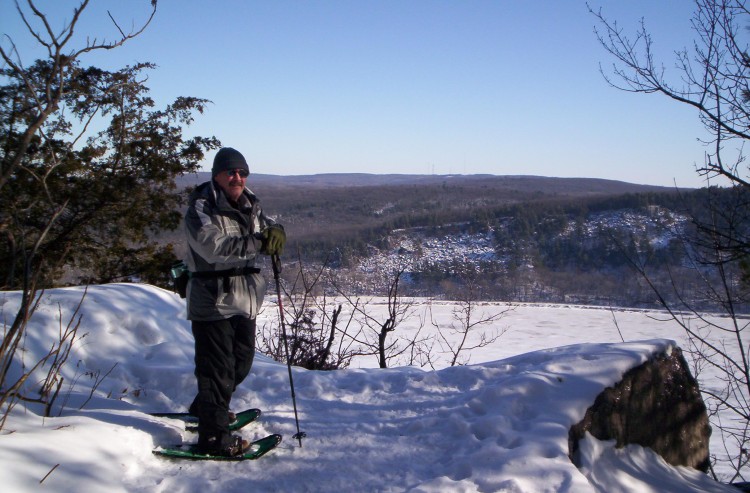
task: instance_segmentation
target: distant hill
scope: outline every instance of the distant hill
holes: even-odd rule
[[[362,245],[388,234],[393,228],[436,226],[458,222],[493,223],[500,217],[518,214],[507,208],[525,204],[547,204],[553,208],[582,201],[601,200],[631,195],[677,195],[676,188],[635,184],[612,180],[585,178],[563,178],[532,176],[464,175],[428,175],[344,173],[290,176],[251,174],[246,185],[259,196],[266,212],[286,226],[293,248],[300,247],[306,252],[318,256],[333,246],[356,243]],[[204,172],[181,177],[177,186],[192,186],[210,180],[210,173]]]
[[[251,174],[248,180],[248,187],[254,190],[289,187],[338,188],[397,186],[453,186],[490,188],[500,190],[512,190],[516,192],[571,195],[581,195],[612,194],[675,191],[674,187],[635,184],[613,180],[590,178],[564,178],[527,175],[494,175],[486,174],[464,175],[371,174],[363,173],[329,173],[310,175],[285,175]],[[210,172],[195,173],[178,178],[178,186],[191,186],[210,180]]]
[[[635,184],[606,179],[481,175],[418,175],[349,173],[294,176],[252,174],[247,186],[257,194],[266,213],[284,225],[288,238],[285,256],[288,262],[298,258],[308,267],[325,261],[351,292],[377,294],[386,292],[390,276],[396,269],[406,267],[403,291],[418,296],[444,296],[458,300],[468,285],[481,290],[483,298],[519,301],[545,301],[653,307],[653,295],[636,279],[622,245],[660,269],[685,283],[693,283],[694,270],[686,269],[678,237],[690,226],[685,212],[701,203],[702,190]],[[182,177],[179,186],[192,186],[210,179],[209,172]],[[163,240],[174,242],[178,256],[185,242],[180,231]],[[469,270],[480,277],[470,279],[464,277]]]

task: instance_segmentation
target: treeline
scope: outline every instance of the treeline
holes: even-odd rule
[[[465,259],[437,262],[414,262],[400,288],[404,294],[454,298],[469,285],[485,299],[613,304],[621,306],[656,307],[653,292],[634,271],[634,265],[647,266],[656,283],[681,285],[683,295],[699,301],[704,297],[695,287],[704,272],[685,264],[684,236],[691,233],[692,217],[701,215],[709,194],[714,202],[725,200],[731,191],[719,189],[632,193],[595,197],[544,195],[515,200],[472,196],[439,203],[424,190],[399,198],[380,193],[380,202],[364,193],[356,207],[337,206],[335,202],[327,202],[327,223],[317,232],[297,236],[291,243],[304,262],[321,262],[325,259],[330,267],[344,273],[349,269],[352,276],[362,276],[355,272],[358,264],[370,256],[395,251],[394,237],[406,235],[418,241],[430,238],[444,239],[491,233],[495,252],[494,259],[469,262]],[[384,287],[374,282],[367,285],[374,295]],[[383,196],[392,201],[385,208]],[[348,219],[341,224],[336,219]],[[383,269],[393,268],[385,263]]]
[[[306,197],[296,196],[286,204],[272,200],[265,200],[268,210],[276,213],[289,231],[291,251],[301,251],[304,258],[319,261],[334,254],[366,255],[368,245],[384,249],[384,242],[393,231],[418,229],[426,235],[469,234],[490,229],[496,231],[499,248],[506,248],[510,241],[531,242],[549,246],[544,248],[554,259],[553,250],[569,250],[583,241],[573,236],[562,239],[556,237],[574,222],[581,224],[591,215],[608,211],[629,210],[643,210],[650,206],[659,206],[677,214],[700,207],[701,191],[650,193],[637,193],[595,198],[543,196],[537,198],[531,197],[465,196],[467,191],[454,189],[455,195],[439,193],[435,190],[403,189],[394,190],[387,187],[378,187],[372,190],[358,190],[355,198],[350,192],[312,191]],[[325,199],[316,200],[321,195],[326,195]]]

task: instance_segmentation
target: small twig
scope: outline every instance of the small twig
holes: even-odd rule
[[[94,375],[95,381],[92,387],[89,395],[85,402],[79,407],[79,410],[83,408],[92,398],[95,392],[99,386],[103,381],[115,368],[118,364],[118,361],[109,369],[110,370],[99,379],[100,371],[97,371]]]
[[[611,312],[614,324],[620,336],[623,343],[625,342],[624,336],[623,335],[621,331],[613,308],[610,305],[610,312]]]
[[[60,464],[58,463],[39,481],[39,484],[43,483],[51,474],[56,468],[60,466]]]

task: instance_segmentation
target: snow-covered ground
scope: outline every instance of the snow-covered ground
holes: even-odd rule
[[[300,446],[290,437],[296,432],[286,367],[259,355],[250,377],[236,392],[232,409],[258,407],[265,410],[261,421],[242,430],[246,438],[278,432],[286,436],[280,447],[258,461],[235,463],[173,461],[152,455],[152,448],[196,439],[178,423],[148,416],[146,411],[183,411],[194,395],[192,335],[184,318],[184,302],[171,292],[140,284],[114,284],[90,287],[83,305],[79,337],[64,373],[66,378],[53,419],[40,417],[39,410],[18,404],[0,435],[0,483],[2,491],[109,492],[292,492],[355,491],[378,492],[661,492],[734,491],[691,469],[670,467],[648,449],[632,446],[619,450],[588,437],[582,447],[584,467],[580,471],[568,460],[568,428],[580,419],[597,394],[653,354],[684,344],[683,334],[674,323],[655,321],[653,313],[566,306],[523,305],[506,312],[494,325],[505,332],[493,345],[473,351],[469,365],[427,370],[411,367],[376,369],[374,360],[358,360],[356,367],[332,372],[293,370],[301,428],[307,435]],[[83,292],[80,287],[47,291],[31,324],[21,354],[28,365],[47,351],[47,343],[69,319]],[[420,301],[437,322],[448,324],[456,307],[451,304]],[[0,293],[0,311],[8,324],[18,306],[18,293]],[[276,313],[269,301],[259,323],[272,323]],[[111,370],[82,410],[93,383]],[[482,310],[508,310],[505,304],[485,304]],[[417,321],[406,321],[400,331],[416,330]]]

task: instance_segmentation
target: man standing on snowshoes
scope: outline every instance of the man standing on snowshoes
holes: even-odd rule
[[[281,255],[286,239],[284,229],[264,214],[257,198],[245,185],[249,172],[248,164],[242,154],[233,148],[221,148],[214,158],[211,180],[198,186],[191,195],[184,221],[188,242],[187,263],[190,273],[187,291],[187,318],[191,320],[195,344],[195,359],[198,393],[190,407],[190,413],[199,417],[198,446],[202,453],[225,456],[240,455],[250,445],[240,437],[231,435],[228,428],[230,420],[229,405],[233,392],[249,373],[254,358],[255,346],[256,317],[266,292],[266,283],[255,263],[257,254]]]

